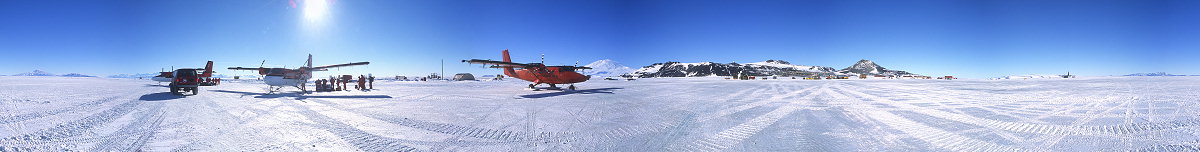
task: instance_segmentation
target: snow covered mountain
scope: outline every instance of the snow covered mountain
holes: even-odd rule
[[[50,76],[71,77],[97,77],[95,76],[88,75],[76,73],[72,73],[60,75],[56,75],[52,73],[40,70],[33,70],[35,71],[25,73],[21,73],[13,75],[11,76]]]
[[[60,75],[58,76],[65,77],[97,77],[95,76],[87,75],[76,73],[71,73],[67,74]]]
[[[581,74],[587,75],[591,75],[594,77],[606,77],[619,76],[635,71],[631,68],[623,65],[615,61],[608,59],[602,59],[604,60],[599,60],[586,65],[584,66],[593,68],[591,69],[581,71]]]
[[[1180,75],[1170,74],[1163,72],[1156,72],[1154,73],[1137,73],[1125,75],[1123,76],[1189,76],[1187,75]]]
[[[859,61],[855,64],[849,67],[843,69],[837,72],[842,73],[856,75],[860,74],[877,75],[916,75],[905,71],[894,70],[890,70],[878,65],[872,61],[863,59]]]
[[[33,70],[35,71],[25,73],[21,73],[13,75],[14,76],[55,76],[54,74],[47,72],[39,70]]]
[[[839,70],[829,67],[817,66],[795,65],[783,60],[768,60],[766,61],[742,64],[734,63],[717,63],[711,62],[689,63],[672,62],[658,63],[643,67],[627,75],[645,78],[650,77],[688,77],[711,76],[734,76],[740,73],[752,76],[783,76],[787,77],[794,76],[798,77],[839,75],[854,76],[861,74],[876,75],[893,75],[897,76],[912,75],[918,75],[904,71],[894,70],[887,69],[869,60],[861,60],[852,66]]]
[[[989,79],[993,80],[998,80],[1019,79],[1061,79],[1062,77],[1063,76],[1048,74],[1031,74],[1027,75],[1019,75],[1007,76],[992,78]]]
[[[144,73],[140,74],[121,74],[106,76],[109,78],[151,78],[155,76],[159,75],[159,73]]]
[[[772,75],[779,76],[802,76],[825,75],[833,74],[835,69],[827,67],[798,65],[793,65],[786,61],[780,60],[766,60],[768,61],[743,64],[735,63],[719,63],[711,62],[689,63],[671,62],[657,63],[638,69],[628,75],[645,78],[652,77],[689,77],[712,76],[734,76],[740,73],[752,76],[768,76]]]

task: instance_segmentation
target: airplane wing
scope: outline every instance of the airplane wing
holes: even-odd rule
[[[471,60],[462,60],[462,62],[464,62],[472,64],[494,65],[489,67],[490,68],[525,68],[530,67],[535,65],[530,64],[526,64],[509,62],[486,60],[473,59]]]
[[[227,69],[232,70],[253,70],[257,71],[261,69],[267,69],[265,68],[252,68],[236,67],[230,67]]]
[[[370,63],[368,62],[354,62],[356,63],[337,64],[333,65],[329,65],[313,67],[312,68],[313,71],[324,71],[328,69],[329,68],[344,67],[349,66],[366,65]]]
[[[584,69],[592,69],[591,67],[575,66],[547,66],[550,67],[556,67],[573,71],[575,70]]]

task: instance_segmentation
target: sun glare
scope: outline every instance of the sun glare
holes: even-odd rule
[[[306,0],[303,4],[304,17],[307,21],[314,22],[324,20],[328,16],[329,12],[328,2],[325,0]]]

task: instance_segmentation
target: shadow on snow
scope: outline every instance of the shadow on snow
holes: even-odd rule
[[[599,93],[612,94],[611,90],[622,89],[624,88],[598,88],[596,89],[579,90],[569,91],[565,91],[545,93],[536,94],[522,95],[521,96],[521,97],[526,98],[541,98],[558,96],[572,94],[595,94]]]
[[[391,96],[383,95],[357,95],[335,96],[308,96],[303,94],[305,93],[297,92],[283,93],[269,94],[249,92],[238,91],[220,90],[209,90],[213,92],[231,93],[242,94],[242,96],[257,95],[253,98],[271,98],[290,97],[294,97],[298,100],[302,100],[310,98],[392,98]]]
[[[157,93],[147,94],[140,97],[139,100],[146,101],[156,101],[167,100],[183,98],[185,96],[178,95],[168,92],[161,92]]]

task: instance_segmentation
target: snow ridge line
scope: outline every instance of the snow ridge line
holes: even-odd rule
[[[705,122],[717,118],[723,117],[727,115],[739,112],[756,107],[762,106],[772,102],[778,101],[784,98],[797,95],[808,91],[810,95],[816,93],[810,91],[820,86],[813,86],[804,89],[792,92],[786,95],[778,96],[774,96],[770,99],[758,101],[752,103],[740,105],[735,107],[724,109],[715,113],[715,114],[704,117],[698,118],[699,122]]]
[[[18,115],[14,115],[9,117],[0,117],[0,124],[4,124],[23,121],[57,114],[70,111],[75,111],[80,109],[84,109],[88,107],[92,107],[98,105],[112,101],[118,98],[118,96],[114,96],[106,98],[85,103],[79,104],[64,108],[54,110],[50,111],[44,111],[25,114]]]

